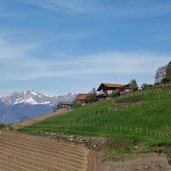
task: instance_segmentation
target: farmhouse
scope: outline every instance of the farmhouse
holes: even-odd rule
[[[87,93],[88,94],[83,93],[82,94],[78,94],[76,100],[78,102],[82,102],[80,103],[85,104],[86,103],[86,99],[89,94]]]
[[[111,95],[113,91],[116,90],[120,90],[122,92],[126,90],[127,88],[128,90],[128,85],[117,84],[107,83],[101,83],[97,90],[99,92],[98,95],[99,99],[101,97],[102,98],[103,97],[107,97],[110,93]]]

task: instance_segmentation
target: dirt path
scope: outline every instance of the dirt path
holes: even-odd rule
[[[97,171],[97,156],[95,151],[90,151],[88,158],[88,171]]]
[[[59,109],[59,110],[53,113],[49,114],[39,117],[28,120],[21,122],[11,125],[11,126],[13,129],[17,129],[32,125],[32,124],[37,123],[44,120],[51,118],[55,116],[61,115],[68,112],[67,109]]]

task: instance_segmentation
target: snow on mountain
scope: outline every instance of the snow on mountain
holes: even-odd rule
[[[38,93],[32,90],[30,91],[25,91],[20,93],[16,93],[16,92],[9,96],[5,97],[3,97],[1,98],[1,102],[6,104],[7,105],[25,104],[37,105],[38,104],[46,104],[53,105],[55,104],[58,97],[52,96],[54,97],[52,97]]]
[[[76,98],[76,95],[74,94],[70,94],[58,96],[50,96],[42,94],[39,93],[32,90],[30,91],[26,91],[18,93],[16,92],[12,94],[9,96],[0,98],[0,123],[2,123],[9,124],[18,122],[24,119],[27,119],[43,115],[52,112],[54,107],[59,103],[62,102],[74,102]]]
[[[37,105],[38,104],[45,104],[54,105],[60,102],[71,102],[75,100],[76,96],[77,95],[73,94],[70,93],[66,95],[56,96],[50,96],[42,94],[39,93],[32,90],[30,91],[26,91],[19,93],[16,92],[12,94],[9,96],[0,98],[0,103],[3,103],[7,105],[25,104]]]
[[[32,90],[30,91],[26,91],[22,93],[24,94],[28,94],[36,96],[38,95],[38,93]]]

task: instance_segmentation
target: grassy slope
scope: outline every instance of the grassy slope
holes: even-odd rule
[[[24,131],[30,133],[34,131],[39,131],[60,132],[76,134],[92,136],[103,136],[114,137],[127,138],[134,139],[151,143],[166,143],[170,142],[171,120],[171,92],[170,88],[163,88],[138,92],[110,100],[105,101],[87,105],[73,110],[73,111],[67,114],[56,117],[42,122],[22,129]]]
[[[159,88],[143,91],[132,93],[132,94],[109,100],[88,105],[75,109],[71,112],[60,116],[55,117],[22,129],[19,131],[23,131],[27,133],[31,133],[36,131],[49,132],[56,132],[82,135],[87,136],[102,136],[107,137],[107,143],[103,149],[104,154],[103,159],[106,160],[118,161],[127,159],[135,156],[139,153],[151,151],[156,152],[162,152],[167,153],[171,159],[171,87],[165,87],[163,88]]]

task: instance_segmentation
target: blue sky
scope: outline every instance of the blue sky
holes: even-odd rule
[[[4,96],[16,91],[35,90],[43,93],[56,95],[69,93],[88,92],[94,87],[98,87],[101,82],[118,83],[122,84],[127,83],[132,79],[136,79],[139,85],[143,83],[153,83],[155,72],[157,68],[166,64],[171,60],[171,0],[73,0],[0,0],[0,92],[0,96]]]

